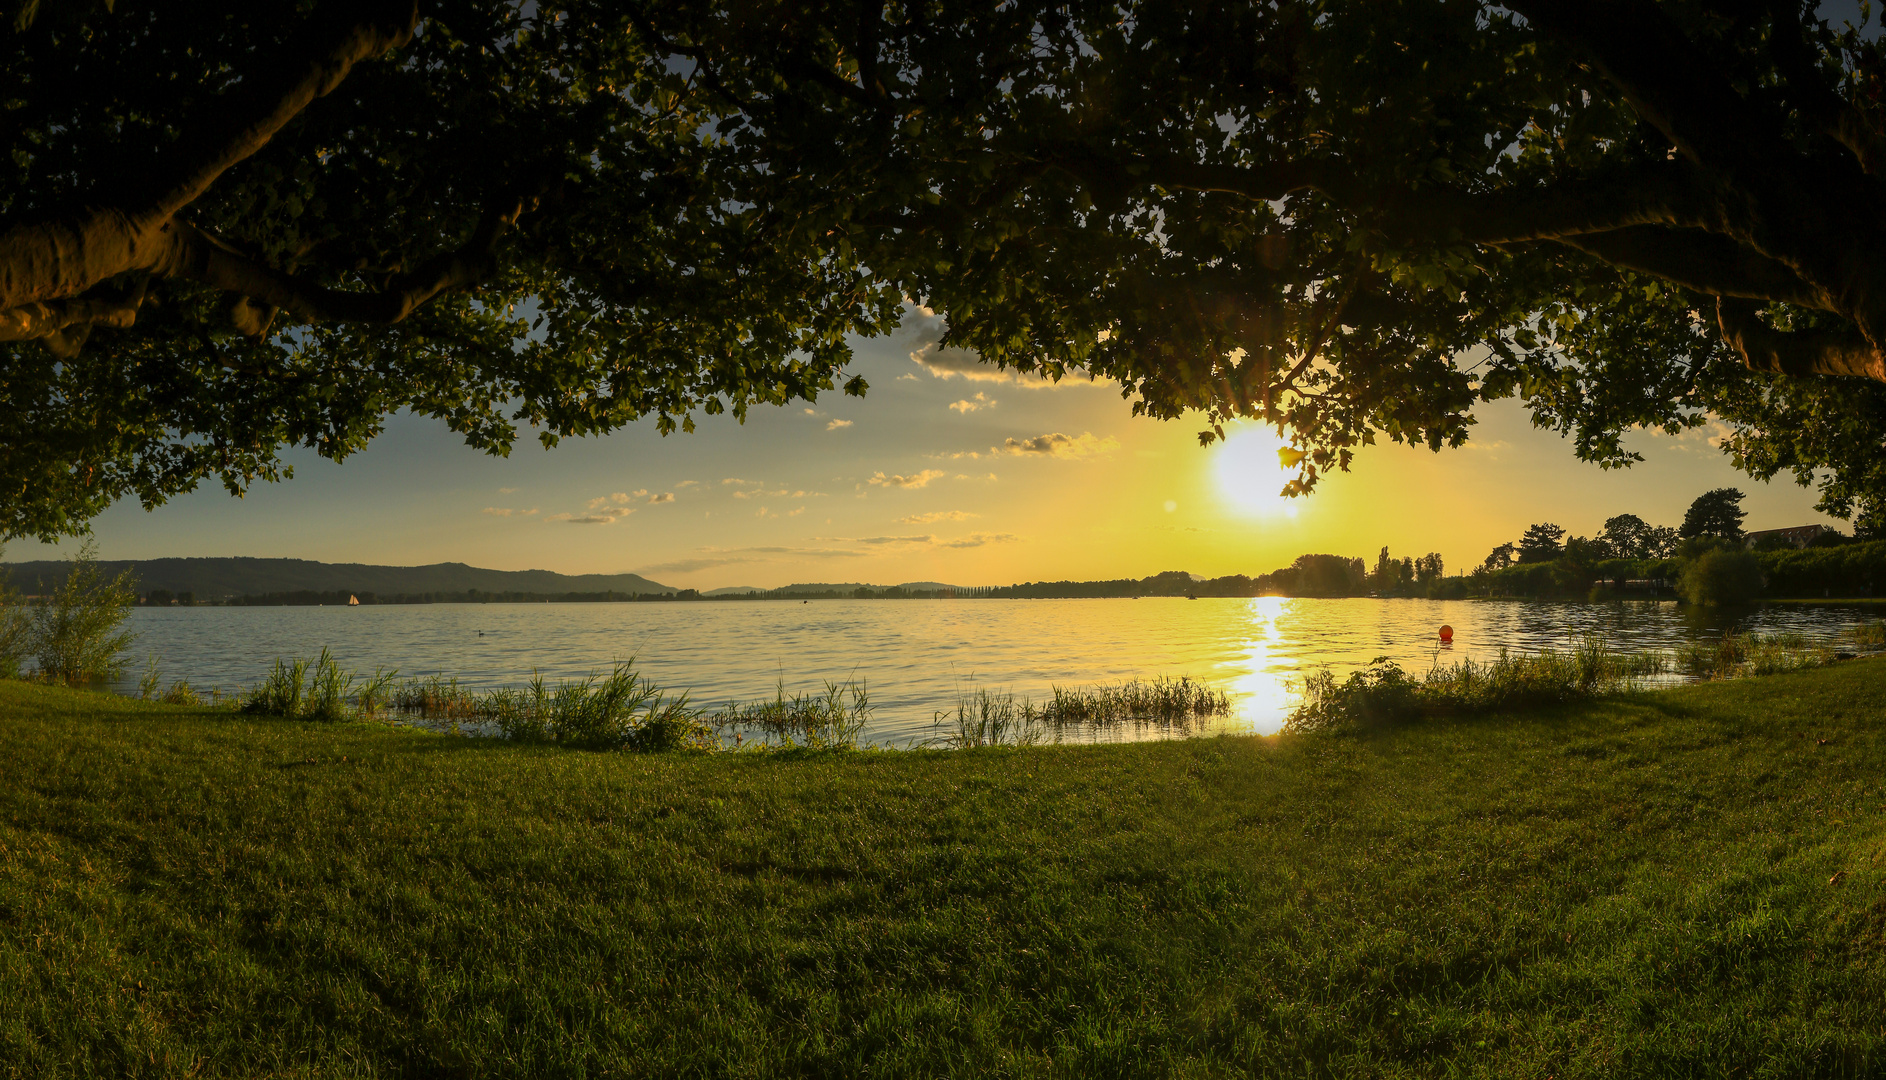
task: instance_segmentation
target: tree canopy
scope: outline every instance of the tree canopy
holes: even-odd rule
[[[1714,537],[1727,540],[1741,540],[1745,535],[1741,524],[1747,514],[1739,505],[1745,496],[1741,491],[1731,488],[1711,490],[1699,496],[1693,501],[1677,531],[1679,538]]]
[[[285,443],[344,457],[399,408],[440,416],[476,445],[502,453],[525,424],[548,442],[653,415],[665,430],[704,413],[814,396],[844,383],[845,335],[884,333],[909,301],[947,319],[945,344],[1024,371],[1115,379],[1138,413],[1199,417],[1208,442],[1234,417],[1276,424],[1291,436],[1298,494],[1378,437],[1442,448],[1466,441],[1478,403],[1516,395],[1585,460],[1623,466],[1630,432],[1727,422],[1725,449],[1750,475],[1819,482],[1824,510],[1886,524],[1886,231],[1880,49],[1861,31],[1823,21],[1810,1],[1215,2],[571,3],[207,3],[51,9],[6,38],[8,181],[0,194],[0,480],[7,535],[67,532],[126,494],[152,503],[212,476],[234,488],[276,474]]]

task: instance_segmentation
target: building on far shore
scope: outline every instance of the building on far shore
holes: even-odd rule
[[[1823,533],[1834,531],[1827,526],[1818,524],[1795,527],[1754,531],[1746,534],[1745,539],[1746,546],[1753,547],[1767,538],[1779,538],[1785,540],[1795,548],[1804,548],[1812,541]]]

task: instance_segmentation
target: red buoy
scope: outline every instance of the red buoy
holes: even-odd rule
[[[1450,625],[1443,624],[1439,629],[1439,637],[1444,642],[1451,642],[1455,633]]]

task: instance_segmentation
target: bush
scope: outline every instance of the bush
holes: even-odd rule
[[[5,577],[0,575],[0,678],[14,678],[20,674],[20,663],[31,651],[31,620],[27,611]]]
[[[1750,602],[1760,594],[1763,586],[1763,574],[1760,560],[1754,554],[1738,550],[1712,550],[1695,557],[1685,568],[1678,582],[1678,592],[1689,603],[1707,606],[1731,605]]]
[[[117,676],[123,669],[122,655],[136,635],[118,630],[136,603],[135,583],[129,569],[107,582],[97,567],[95,545],[88,541],[73,558],[67,577],[43,603],[33,609],[30,650],[36,655],[40,676],[72,685]]]

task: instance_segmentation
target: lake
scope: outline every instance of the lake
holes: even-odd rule
[[[164,678],[228,691],[258,682],[277,657],[311,656],[328,646],[343,667],[369,674],[382,665],[409,676],[443,673],[476,690],[519,684],[537,669],[551,680],[580,677],[630,657],[657,682],[710,706],[771,697],[780,678],[789,693],[822,689],[824,680],[866,680],[876,710],[867,738],[894,746],[927,739],[935,711],[953,704],[961,690],[980,687],[1042,699],[1052,688],[1186,674],[1228,692],[1234,705],[1233,730],[1273,733],[1293,706],[1304,674],[1326,665],[1339,677],[1384,655],[1416,674],[1439,662],[1492,658],[1502,647],[1517,650],[1570,646],[1587,633],[1601,633],[1620,651],[1663,649],[1723,632],[1800,632],[1823,637],[1880,617],[1881,609],[1859,605],[1770,605],[1727,614],[1665,602],[1579,603],[1271,598],[1250,599],[991,600],[528,604],[136,609],[129,624],[140,636],[118,690],[132,692],[150,654],[158,656]],[[1436,639],[1442,623],[1456,629],[1451,648]]]

